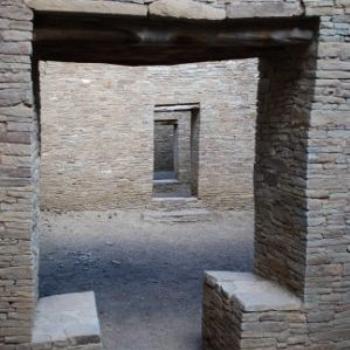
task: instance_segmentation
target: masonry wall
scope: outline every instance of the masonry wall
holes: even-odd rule
[[[311,57],[309,65],[304,64],[314,52],[314,47],[280,55],[278,60],[261,59],[259,66],[261,78],[259,85],[259,104],[257,136],[256,173],[255,179],[256,197],[256,209],[255,264],[257,272],[267,278],[275,280],[293,290],[299,295],[303,294],[305,266],[305,241],[307,223],[305,210],[306,206],[306,201],[307,133],[309,122],[309,112],[313,95],[313,84],[308,75],[313,73],[314,65]]]
[[[32,78],[31,72],[32,34],[32,23],[33,13],[20,1],[0,1],[0,158],[0,313],[0,349],[15,349],[16,344],[29,342],[31,338],[31,328],[37,296],[38,264],[37,223],[38,203],[37,199],[38,179],[38,143],[37,122],[33,107]]]
[[[246,60],[161,67],[127,67],[108,65],[45,62],[41,64],[41,133],[42,137],[41,160],[41,206],[45,209],[68,210],[101,209],[123,207],[141,207],[148,204],[152,195],[154,131],[155,105],[200,103],[200,116],[198,195],[208,206],[240,208],[253,206],[253,172],[256,112],[257,68],[256,60]]]

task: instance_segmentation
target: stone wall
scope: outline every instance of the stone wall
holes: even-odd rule
[[[31,341],[31,328],[37,295],[37,250],[36,239],[37,209],[38,149],[37,124],[33,107],[32,78],[31,74],[32,32],[32,12],[20,1],[1,1],[0,2],[0,306],[0,349],[13,349],[17,344]]]
[[[350,288],[350,176],[350,45],[349,41],[350,19],[349,3],[338,1],[339,8],[317,8],[318,13],[322,14],[320,28],[320,42],[317,49],[317,71],[315,75],[315,86],[313,102],[311,107],[307,162],[307,222],[306,263],[304,297],[307,314],[308,327],[311,344],[323,344],[324,348],[331,348],[346,349],[350,347]],[[312,350],[318,349],[317,345],[313,345]]]
[[[299,295],[303,295],[305,266],[306,234],[307,224],[305,208],[306,208],[307,133],[309,122],[309,112],[313,94],[313,85],[307,74],[313,74],[313,64],[304,66],[303,62],[311,55],[312,47],[308,50],[296,51],[279,56],[277,60],[261,59],[259,66],[261,78],[259,85],[259,103],[257,124],[255,184],[256,220],[255,253],[256,257],[255,264],[257,273],[267,278],[273,279],[293,290]]]
[[[41,206],[45,209],[69,210],[102,209],[121,207],[140,207],[148,204],[152,195],[154,131],[155,106],[200,103],[199,123],[200,127],[199,153],[198,196],[209,206],[240,208],[252,206],[253,191],[252,180],[254,157],[257,75],[256,60],[193,64],[164,67],[127,67],[108,65],[46,62],[41,64],[41,131],[42,135],[41,192]],[[188,180],[191,164],[187,164],[180,175]],[[180,147],[186,140],[180,140]]]

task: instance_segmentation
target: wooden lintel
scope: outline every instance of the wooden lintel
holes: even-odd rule
[[[120,17],[116,21],[112,17],[52,14],[40,14],[35,18],[34,27],[34,47],[36,55],[40,59],[70,60],[86,62],[103,62],[135,65],[144,64],[167,64],[235,58],[260,56],[272,49],[282,49],[289,46],[296,46],[307,45],[313,40],[315,33],[315,22],[309,21],[272,21],[267,22],[259,21],[252,23],[245,21],[212,23],[200,22],[194,23],[175,21],[165,21],[146,19],[140,20]]]

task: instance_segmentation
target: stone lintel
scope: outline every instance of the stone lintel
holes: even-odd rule
[[[74,0],[25,0],[25,3],[31,8],[36,11],[41,12],[75,13],[96,14],[116,15],[147,16],[148,7],[144,5],[129,3],[124,3],[109,1],[96,1]]]
[[[242,311],[249,312],[282,311],[296,311],[301,310],[302,304],[301,300],[292,293],[286,289],[273,282],[269,281],[251,273],[217,271],[213,272],[205,272],[205,282],[210,286],[219,290],[228,298],[238,301]]]
[[[166,112],[177,111],[181,111],[198,110],[200,107],[200,103],[189,103],[187,104],[178,104],[160,105],[156,105],[154,110],[156,111],[154,112]]]

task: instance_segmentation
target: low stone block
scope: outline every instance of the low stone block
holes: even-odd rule
[[[250,273],[210,272],[205,275],[203,310],[203,342],[205,350],[223,350],[227,349],[246,350],[259,350],[263,349],[276,350],[280,348],[287,349],[296,349],[292,346],[303,346],[307,340],[305,323],[306,319],[302,307],[301,300],[289,291],[272,282]]]
[[[32,340],[32,347],[35,349],[46,346],[49,349],[53,348],[61,344],[63,349],[92,349],[103,349],[101,341],[100,327],[96,307],[94,292],[86,292],[84,293],[76,293],[46,297],[39,300],[34,321]]]

